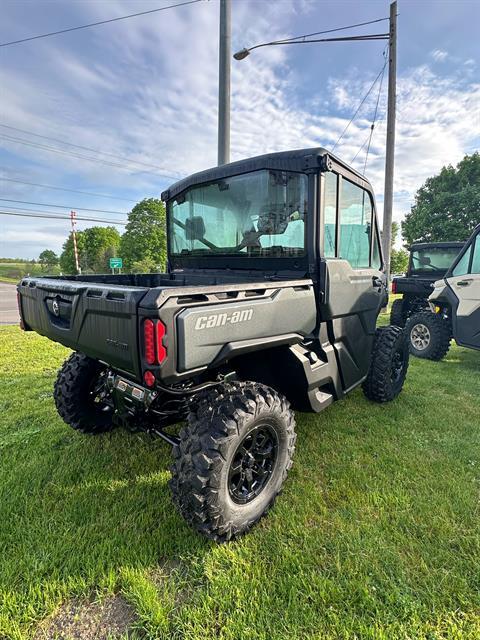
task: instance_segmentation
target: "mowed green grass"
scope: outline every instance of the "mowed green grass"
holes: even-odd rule
[[[32,333],[23,333],[15,327],[1,327],[0,336],[0,638],[32,638],[39,622],[75,596],[100,598],[119,592],[132,604],[137,614],[136,635],[152,639],[363,639],[480,638],[480,353],[454,347],[445,361],[437,364],[413,359],[402,397],[387,406],[371,405],[358,390],[320,415],[298,414],[298,442],[294,466],[276,507],[247,537],[220,547],[203,539],[189,529],[172,506],[168,488],[170,456],[168,445],[145,436],[118,431],[99,437],[82,436],[64,425],[55,412],[51,391],[56,372],[68,351]]]
[[[33,275],[46,275],[47,273],[56,274],[60,273],[60,267],[52,267],[45,271],[40,264],[34,264],[27,262],[6,263],[0,262],[0,281],[15,284],[23,277],[28,274]]]

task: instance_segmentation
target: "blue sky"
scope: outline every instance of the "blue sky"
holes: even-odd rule
[[[64,213],[79,207],[109,211],[90,215],[118,221],[137,200],[158,194],[178,177],[216,164],[216,146],[219,0],[211,1],[0,49],[0,123],[104,152],[110,155],[87,152],[0,126],[0,186],[2,210],[15,211],[12,206]],[[428,176],[480,148],[480,99],[479,46],[480,3],[476,0],[398,1],[398,109],[394,217],[399,221],[409,208],[416,190]],[[260,49],[242,62],[232,61],[232,160],[267,152],[311,146],[332,147],[382,66],[385,42],[315,44]],[[257,43],[388,16],[388,1],[260,0],[233,0],[233,51]],[[3,0],[0,42],[167,5],[170,1],[63,0]],[[0,256],[35,258],[44,247],[59,251],[69,229],[68,221],[28,219],[0,216]],[[375,188],[381,217],[383,187],[386,86],[384,81],[376,127],[366,173]],[[374,90],[335,152],[349,163],[367,137],[377,96]],[[13,141],[11,137],[101,159],[109,164],[73,157]],[[116,196],[111,199],[19,184],[11,179]],[[387,31],[387,22],[359,29],[354,33]],[[44,207],[15,203],[11,199],[50,204]],[[362,170],[365,154],[360,153],[354,165]],[[79,229],[95,223],[79,223]]]

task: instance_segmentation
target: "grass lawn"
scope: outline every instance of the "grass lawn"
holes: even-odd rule
[[[168,489],[170,453],[167,445],[143,435],[118,431],[99,437],[82,436],[65,426],[55,412],[52,396],[53,379],[68,350],[32,333],[25,334],[15,327],[0,327],[0,638],[19,639],[38,637],[38,623],[58,610],[63,603],[106,601],[115,593],[132,606],[135,638],[255,640],[373,638],[378,639],[480,638],[480,353],[454,347],[445,362],[433,363],[412,359],[406,386],[400,398],[388,406],[371,405],[358,390],[320,415],[299,414],[296,459],[284,491],[272,512],[245,539],[221,546],[208,542],[190,530],[173,508]]]
[[[43,270],[40,264],[34,264],[27,262],[0,262],[0,282],[4,282],[12,284],[18,284],[19,280],[27,274],[33,275],[46,275],[47,271]],[[51,267],[47,272],[53,274],[61,272],[60,271],[59,267]]]

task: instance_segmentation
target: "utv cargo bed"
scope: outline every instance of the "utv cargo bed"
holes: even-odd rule
[[[22,320],[26,328],[105,363],[141,381],[143,374],[140,355],[143,347],[140,334],[142,321],[147,318],[161,319],[164,324],[169,358],[162,368],[162,379],[173,380],[188,372],[200,370],[247,349],[299,342],[314,330],[316,314],[315,300],[311,280],[293,280],[281,282],[251,282],[185,286],[180,284],[185,278],[175,278],[160,274],[156,276],[95,276],[95,282],[76,278],[24,278],[19,286]],[[154,287],[140,286],[143,279],[150,282]],[[113,284],[118,279],[129,284]],[[266,328],[270,337],[264,339]]]

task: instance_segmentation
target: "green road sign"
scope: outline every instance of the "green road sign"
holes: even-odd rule
[[[116,268],[121,269],[123,266],[123,260],[122,258],[112,257],[114,258],[110,258],[110,268],[112,269]]]

